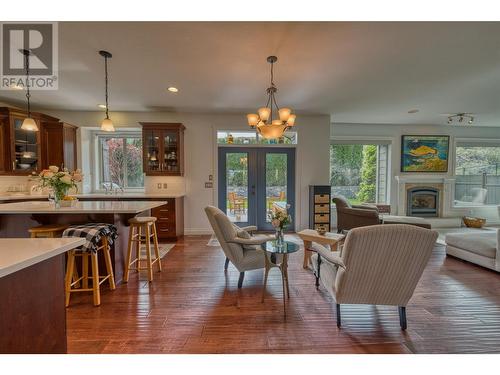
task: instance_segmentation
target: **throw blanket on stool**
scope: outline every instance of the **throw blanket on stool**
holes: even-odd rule
[[[107,237],[109,245],[112,245],[114,241],[118,236],[116,227],[112,224],[100,223],[91,223],[87,224],[71,226],[64,231],[62,237],[78,237],[86,239],[86,243],[77,249],[83,251],[93,251],[95,252],[102,237],[105,236]]]

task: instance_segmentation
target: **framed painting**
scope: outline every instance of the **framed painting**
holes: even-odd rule
[[[401,145],[401,172],[407,172],[446,173],[448,170],[449,146],[449,136],[439,135],[403,135]]]

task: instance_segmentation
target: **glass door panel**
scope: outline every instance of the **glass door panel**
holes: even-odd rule
[[[226,178],[226,213],[232,222],[248,222],[248,153],[226,153],[226,168],[225,172]]]
[[[14,144],[15,154],[14,171],[36,171],[38,168],[39,159],[38,146],[38,132],[20,129],[24,119],[18,118],[14,120]]]
[[[292,217],[292,223],[285,229],[288,231],[294,231],[294,205],[295,191],[294,187],[295,181],[295,149],[291,148],[269,149],[263,148],[258,151],[258,165],[259,165],[257,194],[258,198],[257,219],[257,225],[260,230],[274,230],[270,221],[270,211],[275,207],[283,210],[287,210]]]
[[[268,214],[266,218],[266,222],[270,222],[269,214],[273,207],[273,206],[285,210],[287,207],[287,154],[279,153],[267,153],[265,156],[265,191],[266,207]]]
[[[218,195],[219,207],[229,218],[232,222],[242,226],[251,225],[255,225],[255,191],[256,187],[255,178],[256,165],[255,160],[255,154],[253,150],[242,148],[219,148],[218,157]]]
[[[164,171],[171,172],[179,172],[179,166],[180,168],[178,157],[178,135],[176,131],[164,131]]]
[[[147,130],[145,139],[146,141],[146,145],[144,145],[146,150],[146,169],[153,172],[161,170],[161,159],[162,155],[160,153],[160,132],[152,130]]]

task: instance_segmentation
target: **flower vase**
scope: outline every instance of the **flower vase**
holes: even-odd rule
[[[55,206],[55,208],[60,208],[60,203],[64,198],[67,194],[68,190],[68,188],[58,188],[60,189],[55,189],[53,190],[53,194]]]
[[[284,244],[284,232],[283,228],[276,228],[276,242],[279,246],[280,245]]]

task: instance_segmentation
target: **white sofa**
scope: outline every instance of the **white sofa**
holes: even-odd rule
[[[445,238],[447,254],[490,269],[500,272],[500,230],[491,231],[476,233],[457,233],[447,234]]]

